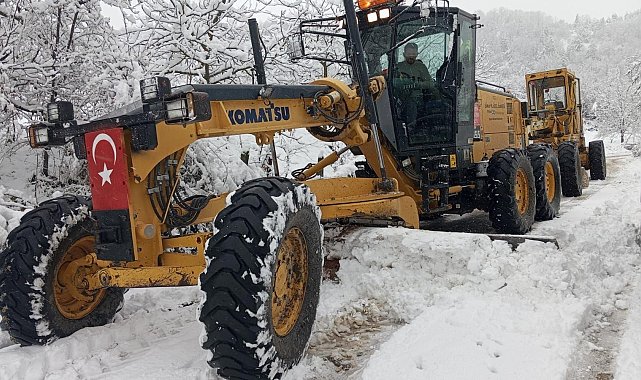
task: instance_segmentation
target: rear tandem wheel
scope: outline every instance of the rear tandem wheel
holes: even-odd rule
[[[516,234],[524,234],[530,230],[534,221],[536,209],[536,197],[535,182],[532,167],[527,156],[522,150],[514,149],[505,149],[495,153],[490,160],[488,168],[489,216],[493,226],[499,233]]]
[[[559,161],[550,145],[546,144],[532,144],[526,149],[532,165],[536,188],[536,211],[535,220],[539,221],[550,220],[554,218],[559,212],[561,196],[561,178]]]
[[[602,140],[598,140],[592,141],[589,144],[588,154],[590,166],[590,176],[592,180],[605,180],[607,175],[607,169],[604,144]]]

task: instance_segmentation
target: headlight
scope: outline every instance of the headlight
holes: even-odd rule
[[[72,102],[62,101],[47,104],[47,120],[51,123],[62,123],[74,120],[74,111]]]
[[[193,115],[193,109],[189,110],[187,99],[185,98],[181,98],[176,100],[172,101],[166,103],[166,107],[167,115],[166,117],[168,122],[173,122],[186,121],[190,119]]]
[[[28,128],[29,141],[32,148],[36,148],[45,146],[49,145],[49,128],[41,124],[36,124],[38,125],[33,125]]]
[[[155,102],[171,95],[171,84],[169,79],[165,77],[154,77],[141,80],[140,83],[141,99],[143,103],[150,103]]]
[[[209,97],[207,93],[199,92],[189,92],[174,100],[170,100],[165,103],[166,115],[165,121],[169,124],[176,123],[184,123],[208,120],[212,117],[211,107],[209,101]]]

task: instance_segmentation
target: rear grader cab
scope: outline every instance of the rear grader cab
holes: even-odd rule
[[[552,219],[558,211],[560,194],[558,161],[546,144],[528,145],[519,101],[500,87],[475,81],[476,16],[442,3],[425,2],[419,7],[405,7],[389,1],[360,0],[358,13],[351,0],[344,0],[345,16],[302,22],[300,32],[293,39],[294,51],[304,53],[303,34],[311,33],[338,38],[345,42],[345,62],[352,68],[352,85],[326,77],[306,85],[189,85],[173,87],[167,78],[159,77],[141,81],[141,102],[87,123],[76,122],[70,102],[58,102],[48,105],[48,120],[28,128],[32,147],[60,146],[72,141],[77,158],[87,160],[92,198],[70,195],[47,201],[23,217],[20,225],[8,236],[8,244],[0,256],[0,325],[20,345],[46,344],[85,327],[108,324],[120,308],[126,288],[199,285],[204,295],[199,311],[204,330],[201,346],[210,352],[208,362],[223,377],[233,379],[276,379],[301,359],[311,333],[318,302],[322,262],[322,223],[335,223],[419,227],[419,219],[446,213],[464,213],[483,208],[499,232],[525,234],[536,220]],[[346,147],[292,174],[294,179],[274,177],[251,180],[232,194],[188,195],[180,184],[181,169],[188,146],[199,139],[252,133],[258,144],[271,144],[275,133],[303,127],[320,140],[343,142]],[[364,156],[366,168],[359,171],[359,178],[311,179],[348,150]],[[328,25],[332,31],[318,31]]]
[[[592,141],[586,147],[583,123],[580,79],[567,68],[555,69],[526,75],[528,122],[528,136],[531,141],[550,145],[557,151],[561,169],[561,176],[563,195],[570,197],[580,196],[587,179],[586,170],[590,170],[590,179],[595,180],[605,180],[607,172],[604,143],[600,140]]]

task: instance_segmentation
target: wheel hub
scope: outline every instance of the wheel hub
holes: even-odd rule
[[[72,244],[63,255],[63,256],[56,268],[54,286],[54,298],[57,309],[65,318],[72,319],[80,319],[88,315],[98,306],[105,296],[105,289],[100,289],[91,291],[87,290],[88,284],[85,277],[99,270],[99,267],[95,264],[91,254],[95,252],[95,238],[92,236],[85,236]]]
[[[529,204],[529,200],[528,183],[527,176],[525,172],[522,168],[519,168],[516,173],[515,190],[515,198],[519,214],[523,215],[527,212]]]
[[[285,236],[278,250],[274,283],[271,300],[272,324],[277,335],[282,336],[289,334],[295,325],[300,315],[304,301],[308,275],[307,246],[304,236],[301,230],[297,228],[291,228]]]
[[[545,176],[546,194],[548,202],[553,202],[556,194],[556,184],[555,177],[554,168],[551,162],[546,162],[545,167]]]

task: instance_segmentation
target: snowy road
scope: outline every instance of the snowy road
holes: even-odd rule
[[[513,252],[505,242],[494,242],[482,235],[418,231],[396,228],[361,228],[332,239],[325,247],[330,255],[341,257],[340,283],[326,282],[321,287],[321,302],[309,353],[285,379],[557,379],[594,378],[598,375],[616,374],[617,379],[641,379],[641,355],[638,343],[641,338],[641,300],[639,244],[641,161],[627,157],[610,158],[609,180],[592,184],[581,198],[563,200],[561,218],[537,224],[532,234],[558,236],[560,248],[538,242],[527,242]],[[197,344],[201,327],[196,317],[199,294],[197,288],[133,290],[127,293],[125,306],[114,324],[82,331],[45,347],[20,347],[12,345],[4,331],[0,335],[0,379],[194,379],[217,378],[205,363],[205,353]],[[484,229],[484,214],[473,214],[463,225]]]

